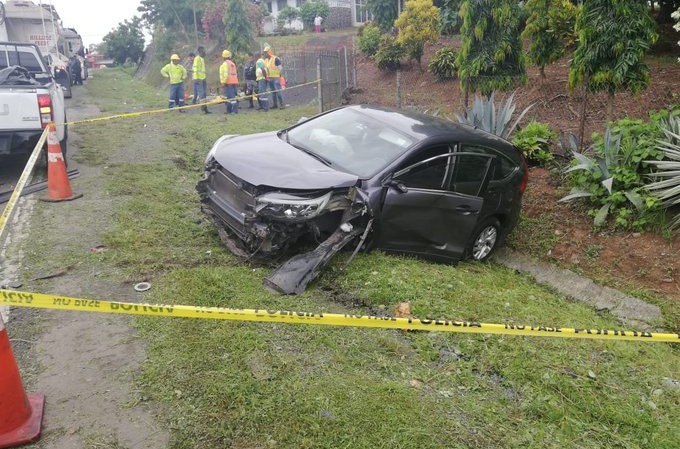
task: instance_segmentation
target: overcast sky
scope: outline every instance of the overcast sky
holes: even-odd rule
[[[51,0],[51,2],[60,16],[65,27],[75,28],[82,38],[86,47],[101,42],[105,35],[126,19],[130,19],[134,16],[139,14],[137,10],[141,0],[109,0],[105,1],[97,0]],[[50,0],[33,0],[36,3],[50,4]]]

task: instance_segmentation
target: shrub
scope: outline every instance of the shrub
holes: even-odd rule
[[[665,135],[665,139],[660,139],[657,148],[663,155],[662,160],[658,160],[644,161],[649,165],[656,169],[649,177],[652,182],[646,186],[647,190],[651,192],[660,202],[660,207],[668,209],[674,209],[675,213],[670,226],[671,231],[680,229],[680,116],[673,116],[662,122],[662,129]]]
[[[370,24],[363,27],[360,32],[357,42],[357,44],[361,52],[369,56],[375,55],[379,48],[381,36],[381,31],[379,27]]]
[[[292,22],[300,17],[300,13],[298,9],[288,6],[287,6],[278,12],[276,21],[277,23],[277,27],[279,31],[283,30],[285,26],[292,27]]]
[[[378,50],[374,56],[374,59],[377,65],[380,70],[394,70],[400,67],[400,60],[404,55],[404,49],[396,42],[395,38],[389,35],[383,35],[380,40],[380,44]]]
[[[532,121],[523,128],[516,131],[512,142],[522,151],[529,163],[537,165],[544,165],[554,159],[553,154],[550,149],[551,144],[557,137],[555,133],[551,130],[547,124]]]
[[[441,80],[452,79],[456,77],[457,73],[455,62],[457,54],[453,47],[443,47],[435,53],[428,66],[429,71]]]
[[[394,23],[395,26],[398,30],[397,40],[405,50],[411,60],[415,60],[421,69],[421,60],[424,50],[424,45],[428,42],[435,42],[439,37],[441,25],[439,14],[439,9],[433,5],[432,0],[408,0],[405,4],[405,8]]]
[[[639,125],[636,120],[632,133],[627,118],[606,130],[604,136],[598,137],[589,149],[593,157],[587,156],[576,151],[574,138],[572,144],[574,157],[571,166],[565,171],[570,174],[569,180],[573,187],[570,193],[559,201],[569,201],[579,198],[587,198],[594,207],[588,213],[594,217],[594,225],[599,227],[605,224],[609,216],[614,216],[614,227],[641,229],[650,224],[651,213],[659,208],[659,200],[644,189],[644,174],[650,170],[642,161],[641,154],[654,154],[657,158],[661,156],[656,149],[641,145],[636,145],[634,135],[639,134]],[[618,125],[617,134],[612,131]]]
[[[495,103],[495,91],[493,91],[489,97],[482,97],[476,95],[471,109],[466,109],[463,115],[456,115],[459,123],[479,128],[504,139],[508,139],[510,135],[515,129],[522,118],[532,106],[531,105],[524,109],[516,120],[511,124],[509,124],[516,106],[514,100],[514,93],[508,97],[501,100],[497,107]]]
[[[321,0],[311,0],[313,1],[308,1],[302,4],[299,9],[300,16],[306,28],[313,28],[314,18],[318,15],[324,18],[328,18],[330,11],[330,7],[325,1]]]

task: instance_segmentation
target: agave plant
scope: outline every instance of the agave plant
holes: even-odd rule
[[[668,208],[680,206],[680,117],[671,117],[668,123],[663,124],[666,129],[664,130],[667,140],[659,141],[658,149],[664,153],[664,159],[659,161],[653,160],[644,162],[655,167],[657,171],[649,176],[653,182],[645,187],[661,201],[661,207]],[[680,228],[680,212],[677,212],[671,224],[671,229],[676,229]]]
[[[625,206],[626,199],[639,211],[645,210],[647,201],[637,192],[640,188],[635,166],[638,164],[631,160],[631,151],[622,151],[620,135],[613,136],[609,128],[605,132],[601,156],[590,157],[577,151],[576,139],[571,139],[572,146],[571,151],[576,163],[567,169],[564,173],[571,173],[579,171],[585,172],[585,176],[579,178],[576,185],[568,195],[560,199],[559,202],[566,202],[579,198],[590,197],[592,201],[601,206],[595,214],[594,221],[595,226],[600,226],[604,224],[610,212],[617,207]],[[591,145],[590,150],[595,150]],[[625,226],[627,223],[619,223]]]
[[[457,118],[460,123],[476,127],[505,139],[515,130],[519,122],[533,105],[528,106],[510,126],[509,124],[516,107],[514,100],[514,93],[508,97],[501,99],[499,106],[496,108],[495,99],[495,90],[488,98],[476,95],[472,108],[465,111],[464,115],[457,115]]]

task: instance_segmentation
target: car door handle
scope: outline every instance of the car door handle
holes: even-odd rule
[[[463,205],[455,208],[455,211],[460,213],[462,215],[469,215],[474,213],[476,211],[474,211],[467,205]]]

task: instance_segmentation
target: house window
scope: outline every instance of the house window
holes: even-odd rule
[[[277,0],[277,9],[279,12],[283,9],[288,5],[287,0]]]
[[[370,19],[368,10],[366,6],[366,0],[355,0],[355,17],[357,23],[364,23]]]
[[[266,2],[266,7],[269,13],[272,13],[272,2]]]

